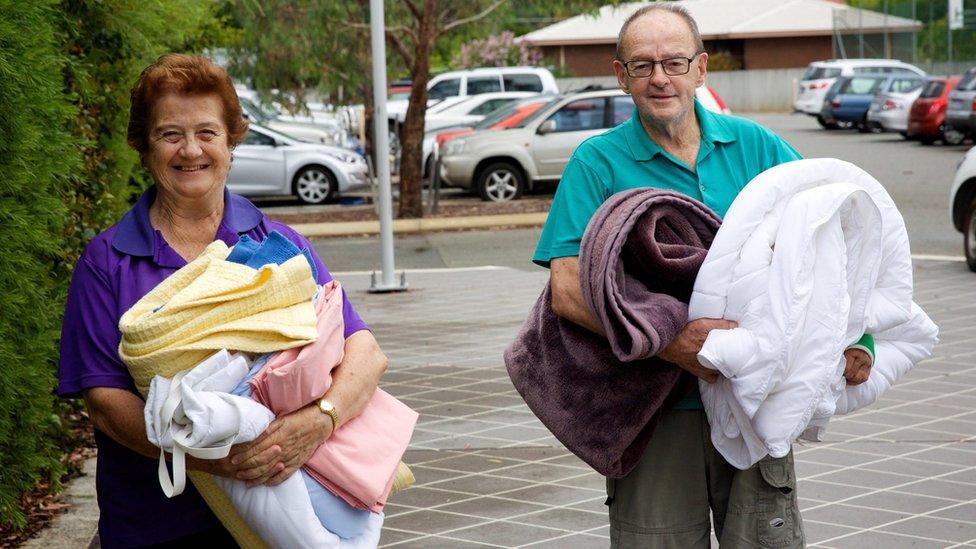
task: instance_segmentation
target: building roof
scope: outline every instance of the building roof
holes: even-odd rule
[[[835,11],[839,27],[852,31],[862,29],[864,33],[899,32],[907,32],[920,29],[923,24],[919,21],[853,7],[828,0],[680,0],[675,3],[687,8],[697,23],[703,39],[711,40],[832,35],[835,25]],[[651,2],[637,2],[615,6],[603,6],[596,15],[579,15],[518,37],[537,46],[595,44],[616,43],[617,34],[624,21],[635,11]]]

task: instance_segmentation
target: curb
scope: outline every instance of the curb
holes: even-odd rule
[[[66,487],[63,500],[72,506],[54,519],[52,523],[39,532],[37,536],[26,541],[20,548],[27,549],[74,548],[90,548],[97,531],[99,513],[95,491],[95,477],[96,457],[87,460],[83,466],[83,475],[72,480]]]
[[[398,219],[393,221],[393,231],[397,233],[412,233],[447,230],[498,228],[503,227],[528,227],[541,226],[545,223],[548,213],[544,212],[531,213],[488,215],[457,217],[407,219]],[[308,238],[379,234],[380,230],[379,221],[363,221],[357,222],[314,223],[290,224],[293,229]]]

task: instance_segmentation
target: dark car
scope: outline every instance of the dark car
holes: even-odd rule
[[[966,71],[961,80],[949,94],[945,122],[946,126],[967,136],[976,135],[976,95],[976,66]]]
[[[922,144],[929,145],[941,139],[945,144],[957,144],[961,142],[963,137],[961,133],[946,128],[945,120],[949,94],[960,81],[960,76],[952,77],[934,77],[929,79],[920,96],[913,104],[909,114],[907,136],[911,139],[918,139]]]
[[[889,75],[879,74],[864,74],[846,77],[839,77],[827,93],[821,112],[821,116],[826,123],[825,127],[830,129],[834,128],[855,126],[861,131],[870,131],[866,118],[867,112],[875,95],[879,91]]]

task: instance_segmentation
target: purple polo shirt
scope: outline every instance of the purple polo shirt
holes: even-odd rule
[[[77,398],[85,389],[96,387],[122,388],[136,393],[133,380],[118,355],[120,338],[118,322],[123,313],[164,279],[186,264],[185,260],[167,244],[161,233],[152,227],[149,220],[149,207],[155,198],[156,188],[151,186],[117,224],[97,236],[89,243],[75,268],[68,295],[62,329],[58,395]],[[190,482],[182,495],[167,499],[158,484],[156,459],[148,458],[130,450],[96,429],[95,435],[98,451],[96,478],[97,498],[100,511],[99,529],[102,547],[130,547],[163,542],[198,532],[220,524]],[[288,226],[268,218],[247,200],[224,190],[225,210],[216,237],[231,246],[244,234],[259,242],[276,229],[300,248],[308,247],[315,262],[320,285],[332,280],[332,276],[307,240]],[[346,337],[357,331],[368,328],[343,294],[343,311]]]

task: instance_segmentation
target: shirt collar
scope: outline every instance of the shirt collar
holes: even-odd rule
[[[154,243],[155,230],[149,221],[149,209],[155,198],[157,190],[154,184],[142,194],[135,205],[121,218],[111,245],[118,251],[129,255],[151,257],[155,255]],[[231,193],[225,186],[224,191],[224,211],[218,235],[224,227],[239,235],[248,232],[257,226],[263,220],[263,214],[249,200]]]
[[[709,149],[714,148],[714,143],[728,143],[736,141],[735,137],[721,118],[704,108],[697,99],[694,99],[694,107],[702,137],[702,146]],[[632,154],[637,161],[649,161],[659,154],[664,154],[663,149],[649,137],[641,124],[638,111],[635,106],[633,115],[625,124],[629,125],[625,134]]]

